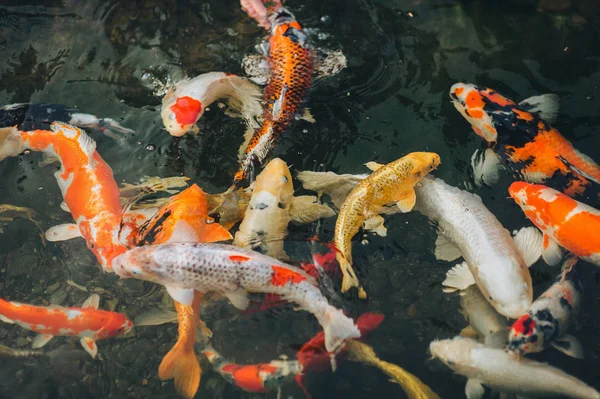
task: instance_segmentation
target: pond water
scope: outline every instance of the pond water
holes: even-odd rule
[[[600,161],[600,44],[599,7],[595,1],[556,1],[356,0],[291,0],[285,4],[294,13],[316,47],[343,50],[349,66],[335,76],[318,80],[306,101],[317,123],[296,122],[271,154],[286,160],[293,173],[304,170],[330,170],[340,173],[366,173],[366,161],[389,162],[413,151],[433,151],[441,155],[442,163],[435,175],[460,188],[470,187],[469,160],[480,141],[450,102],[447,91],[454,82],[464,81],[489,86],[518,101],[542,93],[558,93],[562,101],[557,128],[578,148]],[[262,39],[265,32],[246,16],[235,0],[196,1],[192,0],[2,0],[0,8],[0,103],[34,102],[63,104],[100,117],[110,117],[137,133],[118,139],[96,134],[97,149],[112,168],[117,182],[134,182],[145,176],[187,176],[209,193],[227,190],[237,164],[237,150],[243,139],[244,125],[215,106],[199,122],[201,135],[173,138],[164,131],[160,117],[160,100],[148,86],[147,76],[172,80],[216,70],[242,74],[241,61]],[[366,339],[383,359],[408,369],[444,398],[463,398],[465,380],[428,356],[429,341],[457,335],[466,324],[459,312],[457,295],[443,295],[440,285],[451,263],[437,261],[432,253],[436,228],[416,212],[387,217],[388,237],[367,236],[366,244],[354,243],[355,263],[370,297],[366,302],[350,296],[337,301],[355,316],[367,310],[385,314],[384,323]],[[0,296],[32,304],[77,306],[94,290],[102,295],[102,308],[114,307],[132,317],[160,304],[161,292],[154,285],[103,274],[82,239],[43,245],[33,225],[21,220],[2,226],[0,237]],[[100,341],[97,360],[86,358],[81,370],[30,360],[0,359],[0,398],[178,398],[171,382],[162,383],[157,376],[158,364],[177,338],[176,324],[138,328],[128,337]],[[222,301],[207,306],[203,318],[214,332],[214,345],[239,363],[266,361],[285,355],[293,358],[295,349],[320,329],[309,313],[287,311],[243,317]],[[62,198],[53,175],[55,168],[38,166],[42,156],[32,153],[0,162],[0,202],[36,209],[45,228],[72,220],[60,207]],[[600,354],[598,272],[592,264],[580,263],[586,292],[585,303],[573,332],[583,343],[587,358],[577,361],[550,349],[534,358],[557,366],[598,388],[598,358]],[[306,385],[314,398],[405,397],[401,389],[376,369],[344,361],[335,373],[309,373]],[[510,231],[529,223],[507,195],[508,176],[495,186],[476,190],[490,209]],[[204,375],[197,397],[238,398],[263,396],[244,392],[229,385],[204,362]],[[0,344],[27,349],[32,333],[13,325],[1,324]],[[539,263],[532,268],[536,296],[547,288],[559,270]],[[321,240],[332,240],[335,219],[322,221],[319,232]],[[78,346],[76,339],[58,337],[43,349]],[[283,387],[282,397],[303,398],[303,392],[293,383]],[[310,231],[314,226],[299,226],[292,231]],[[561,11],[552,11],[555,2],[565,5]]]

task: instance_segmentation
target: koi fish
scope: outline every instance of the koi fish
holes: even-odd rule
[[[40,235],[45,246],[45,239],[44,232],[39,223],[36,219],[38,214],[32,209],[24,207],[17,206],[9,204],[0,204],[0,216],[0,222],[12,222],[15,218],[23,216],[33,223],[40,232]],[[1,228],[0,232],[2,232]]]
[[[562,272],[558,277],[555,283],[538,298],[533,303],[526,314],[517,320],[512,326],[510,330],[507,350],[523,354],[540,352],[548,346],[551,345],[563,353],[576,358],[583,358],[583,350],[576,338],[566,333],[574,321],[581,305],[583,293],[583,288],[575,267],[578,258],[570,255],[563,265]]]
[[[283,299],[295,302],[300,308],[313,313],[323,328],[325,335],[325,346],[328,352],[336,351],[345,340],[359,337],[360,333],[353,321],[340,310],[330,305],[318,288],[314,279],[300,269],[285,264],[275,259],[253,251],[222,244],[192,243],[173,243],[140,247],[129,250],[115,261],[115,272],[123,278],[135,278],[162,284],[176,301],[188,305],[192,302],[194,290],[201,292],[215,292],[226,296],[235,307],[244,311],[249,305],[248,293],[266,293],[277,294]]]
[[[349,360],[351,361],[364,363],[380,369],[390,377],[391,381],[401,386],[409,399],[440,399],[440,397],[417,377],[399,366],[382,360],[378,358],[373,348],[366,344],[358,341],[348,341]]]
[[[594,202],[598,200],[600,177],[600,166],[589,157],[575,149],[569,141],[549,124],[555,121],[558,110],[558,95],[545,95],[529,98],[518,104],[489,88],[481,88],[471,84],[457,83],[450,88],[450,95],[454,105],[472,126],[476,134],[484,139],[486,149],[475,154],[472,159],[476,182],[494,183],[497,179],[498,166],[502,165],[508,169],[517,180],[524,180],[531,183],[543,183],[572,197],[583,198]]]
[[[248,392],[262,393],[282,388],[281,386],[293,380],[295,376],[302,374],[302,367],[298,361],[280,360],[274,360],[268,363],[264,363],[244,365],[236,364],[229,361],[219,354],[211,345],[205,349],[204,354],[213,366],[213,369],[223,376],[228,382],[237,387]]]
[[[252,195],[243,220],[235,236],[234,245],[244,248],[256,249],[260,248],[260,252],[278,259],[284,260],[288,259],[283,247],[288,225],[292,221],[302,223],[310,223],[321,218],[333,216],[335,212],[327,206],[317,203],[317,198],[313,196],[294,196],[294,189],[290,172],[286,163],[279,158],[275,158],[267,164],[252,186]]]
[[[536,185],[523,182],[514,182],[509,188],[510,195],[521,208],[529,220],[544,233],[542,257],[550,265],[557,265],[562,257],[562,251],[560,247],[564,247],[578,257],[596,265],[600,266],[600,237],[597,233],[600,226],[600,211],[585,204],[577,201],[555,190],[542,185]]]
[[[533,228],[524,228],[513,238],[477,195],[446,184],[443,180],[429,177],[416,184],[417,199],[415,209],[439,225],[435,251],[436,258],[449,261],[462,257],[466,260],[449,271],[443,284],[445,292],[453,292],[476,284],[486,298],[499,313],[510,318],[518,318],[526,312],[533,299],[531,274],[527,268],[539,259],[541,252],[541,235]]]
[[[132,134],[136,132],[131,129],[125,128],[111,118],[99,118],[91,114],[82,113],[74,109],[70,109],[64,105],[56,104],[17,103],[0,107],[0,128],[9,127],[15,127],[19,130],[25,131],[38,130],[49,130],[52,122],[58,121],[82,128],[88,128],[100,131],[106,135],[114,139],[120,138],[116,133],[125,134]]]
[[[271,30],[267,60],[270,73],[269,81],[264,91],[263,100],[262,126],[255,131],[250,140],[240,163],[240,167],[234,178],[234,186],[246,178],[251,167],[255,161],[261,163],[270,151],[276,141],[287,129],[301,111],[303,99],[311,85],[313,69],[313,62],[306,35],[292,13],[282,6],[268,7],[268,18],[271,24]]]
[[[229,230],[236,224],[244,218],[246,210],[250,200],[252,190],[240,188],[238,189],[230,189],[223,193],[215,194],[207,194],[208,204],[208,211],[209,215],[214,217],[223,227]]]
[[[460,302],[462,313],[469,325],[469,326],[461,331],[461,336],[475,335],[479,341],[489,347],[498,348],[504,348],[507,342],[509,326],[506,318],[498,313],[479,289],[476,285],[472,285],[460,292]]]
[[[373,162],[366,165],[375,170],[369,177],[361,181],[350,193],[341,207],[335,226],[334,245],[339,251],[336,256],[343,274],[342,287],[341,291],[346,292],[352,287],[358,287],[360,298],[366,298],[366,293],[360,285],[357,277],[352,267],[351,246],[352,237],[356,234],[365,221],[372,218],[382,218],[378,215],[386,204],[395,203],[402,212],[409,212],[413,207],[416,200],[414,189],[415,184],[440,164],[440,158],[436,153],[414,152],[386,165],[377,164]]]
[[[81,308],[68,308],[55,305],[44,307],[12,302],[0,299],[0,318],[3,322],[16,324],[25,329],[39,333],[34,339],[32,344],[32,348],[41,348],[55,336],[78,336],[85,351],[95,358],[98,349],[95,341],[123,335],[130,331],[134,324],[123,314],[98,309],[100,297],[96,294],[92,294],[84,303]]]
[[[540,396],[561,396],[573,398],[588,399],[600,398],[600,393],[588,385],[574,377],[550,365],[523,358],[519,359],[501,349],[490,348],[470,339],[458,337],[452,340],[431,341],[430,350],[432,357],[440,359],[444,364],[457,373],[468,378],[466,392],[467,398],[481,399],[485,393],[482,385],[501,391],[535,397]]]
[[[198,76],[192,79],[186,79],[173,86],[164,96],[162,102],[161,117],[166,130],[173,136],[180,137],[189,131],[197,134],[199,129],[196,123],[202,116],[207,107],[217,100],[226,98],[233,114],[239,112],[251,126],[256,125],[255,117],[261,114],[260,98],[261,92],[257,87],[246,79],[234,75],[221,72],[210,72]]]
[[[15,156],[26,149],[42,152],[48,155],[58,157],[61,163],[61,169],[56,172],[55,176],[70,212],[77,225],[77,229],[71,224],[56,226],[52,233],[59,239],[80,235],[85,239],[88,247],[95,255],[104,270],[110,271],[113,258],[127,249],[119,242],[119,233],[121,221],[121,208],[118,188],[109,165],[105,162],[96,150],[96,144],[82,129],[59,122],[53,122],[48,130],[20,131],[13,127],[0,129],[0,161],[8,156]]]
[[[151,190],[155,192],[162,191],[171,194],[175,194],[179,191],[171,189],[185,187],[190,178],[185,176],[174,176],[165,178],[161,178],[157,176],[146,176],[137,184],[122,183],[120,190],[120,197],[123,199],[130,198],[148,190]]]

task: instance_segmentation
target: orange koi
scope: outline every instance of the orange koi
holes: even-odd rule
[[[25,329],[36,332],[40,334],[33,341],[32,348],[41,348],[55,336],[78,336],[82,346],[94,359],[98,351],[96,341],[125,334],[132,329],[133,324],[124,314],[108,311],[98,310],[99,298],[98,294],[93,294],[84,303],[81,308],[73,307],[69,308],[54,305],[45,307],[12,302],[0,299],[0,320],[9,323],[14,323]]]
[[[311,84],[313,69],[313,63],[311,53],[308,44],[308,38],[295,18],[286,8],[277,5],[268,8],[269,20],[272,26],[267,60],[270,72],[269,81],[264,91],[263,98],[263,120],[262,125],[252,136],[246,149],[241,162],[240,168],[234,177],[234,185],[245,179],[254,161],[262,162],[280,135],[284,133],[302,108],[302,102]]]

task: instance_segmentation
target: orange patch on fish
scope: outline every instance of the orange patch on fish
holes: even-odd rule
[[[470,109],[475,108],[483,109],[484,105],[485,105],[483,101],[482,96],[476,91],[470,91],[466,98],[465,102],[466,106]]]
[[[582,257],[590,256],[600,251],[600,235],[598,233],[600,226],[600,216],[583,211],[573,216],[565,223],[563,223],[555,234],[558,241],[562,245],[568,245],[570,250],[576,255]]]
[[[463,87],[459,87],[454,90],[454,93],[457,97],[461,95],[464,90],[464,88]]]
[[[288,269],[284,267],[273,265],[272,268],[274,272],[271,278],[271,283],[275,286],[281,286],[285,285],[289,283],[296,284],[306,280],[306,277],[300,273]]]
[[[177,98],[176,103],[170,107],[171,110],[174,114],[178,123],[182,125],[194,124],[196,121],[198,116],[202,109],[202,105],[201,102],[195,99],[188,96]]]
[[[482,91],[481,94],[487,98],[491,101],[501,106],[515,105],[515,103],[514,102],[495,92]]]
[[[516,108],[513,108],[513,113],[514,111],[517,115],[517,118],[523,120],[527,121],[531,121],[534,119],[532,114],[531,114],[528,112],[522,111]]]
[[[251,259],[250,258],[250,257],[242,255],[232,255],[228,257],[230,258],[229,259],[234,262],[246,262]]]
[[[476,110],[466,110],[467,114],[471,117],[477,119],[481,119],[484,115],[483,111],[478,109],[474,109]]]

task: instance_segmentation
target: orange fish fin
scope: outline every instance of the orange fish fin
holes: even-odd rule
[[[217,223],[214,223],[206,225],[205,235],[203,241],[206,242],[213,242],[230,240],[233,238],[231,234],[224,227]]]
[[[54,336],[53,335],[45,334],[39,334],[33,339],[32,343],[32,347],[35,349],[40,348],[47,344]]]
[[[82,337],[84,338],[81,338],[80,342],[85,351],[93,358],[95,358],[97,354],[98,350],[96,343],[92,338],[86,337]]]
[[[174,384],[177,392],[181,395],[190,399],[194,397],[199,387],[201,378],[202,371],[198,360],[193,350],[186,351],[185,346],[178,341],[175,345],[164,357],[159,367],[158,376],[162,380],[174,379]]]
[[[416,201],[416,195],[414,189],[410,189],[410,190],[404,193],[401,197],[397,199],[396,204],[402,213],[406,213],[412,210],[415,205]]]

